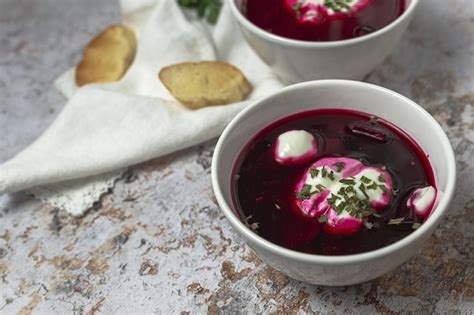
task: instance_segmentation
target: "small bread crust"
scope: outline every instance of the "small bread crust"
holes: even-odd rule
[[[161,81],[174,97],[186,106],[192,109],[198,109],[206,106],[217,105],[222,105],[237,102],[242,100],[248,95],[251,90],[251,85],[239,69],[227,63],[215,61],[204,61],[195,63],[187,62],[164,67],[159,73],[159,77]]]
[[[84,49],[83,53],[83,57],[81,61],[77,66],[75,76],[77,85],[80,86],[90,83],[101,83],[112,82],[120,79],[130,66],[135,56],[137,44],[136,38],[132,30],[123,25],[111,25],[91,40]]]

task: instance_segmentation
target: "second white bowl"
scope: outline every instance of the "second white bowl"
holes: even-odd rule
[[[295,83],[319,79],[343,79],[360,80],[384,60],[392,51],[405,31],[420,0],[407,0],[407,7],[404,13],[394,21],[376,32],[360,37],[346,40],[327,42],[315,42],[290,39],[275,35],[259,28],[247,19],[243,12],[246,0],[227,0],[231,10],[239,25],[245,39],[265,63],[272,67],[273,71],[286,83]]]

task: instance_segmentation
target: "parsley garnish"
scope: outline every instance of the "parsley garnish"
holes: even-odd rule
[[[331,197],[327,199],[327,202],[332,206],[334,206],[335,205],[337,200],[342,198],[339,197],[339,196],[332,194],[331,193]]]
[[[345,167],[345,163],[343,162],[336,162],[334,165],[336,166],[337,172],[341,172],[344,168]]]
[[[362,221],[366,229],[372,229],[375,225],[369,221],[369,217],[373,216],[378,218],[382,216],[376,212],[370,201],[369,190],[374,190],[381,189],[385,194],[388,190],[384,184],[385,180],[385,176],[379,176],[373,180],[369,177],[363,175],[357,178],[353,176],[345,178],[338,179],[339,183],[343,184],[336,193],[331,193],[326,200],[329,205],[339,214],[346,213]],[[336,180],[336,173],[341,173],[345,166],[345,162],[337,162],[330,167],[323,166],[318,169],[312,166],[309,170],[311,178],[315,178],[321,176],[320,178],[327,178],[332,181]],[[308,199],[315,194],[320,193],[327,189],[324,185],[313,183],[311,184],[304,184],[299,192],[296,192],[298,198],[302,200]],[[387,223],[392,225],[399,224],[405,219],[401,218],[399,219],[392,219]],[[323,215],[317,219],[320,223],[324,223],[328,220],[327,215]]]
[[[344,196],[346,195],[346,191],[345,187],[341,187],[338,192],[338,194]]]
[[[293,4],[293,9],[296,10],[300,10],[302,6],[302,2],[298,1]]]
[[[325,0],[324,2],[324,6],[336,12],[340,12],[344,10],[350,11],[351,10],[351,6],[348,4],[351,3],[351,0]]]
[[[366,192],[366,188],[362,182],[359,186],[359,190],[363,193],[366,198],[369,199],[369,197]]]
[[[298,1],[293,4],[293,9],[295,10],[296,16],[297,18],[301,17],[301,10],[303,3],[300,1]]]
[[[219,16],[220,11],[222,7],[222,0],[177,0],[178,4],[184,7],[196,10],[199,18],[206,18],[209,23],[215,24]]]
[[[372,182],[372,184],[368,186],[367,187],[368,190],[375,190],[379,187],[378,186],[375,182]]]
[[[296,192],[297,197],[301,200],[309,199],[313,193],[311,193],[311,187],[313,186],[306,184],[304,184],[300,192]]]
[[[259,227],[259,223],[257,222],[250,223],[250,222],[252,219],[252,215],[249,215],[249,216],[242,219],[242,221],[246,227],[255,232],[257,232],[257,231]]]
[[[406,218],[401,217],[403,218],[390,219],[387,224],[390,225],[397,225],[401,224],[404,220]]]
[[[327,175],[327,171],[323,165],[322,170],[322,176],[324,179]]]
[[[319,223],[326,223],[327,221],[327,216],[324,214],[318,219]]]
[[[379,185],[379,187],[383,192],[385,195],[387,192],[387,187],[386,189],[385,185]]]
[[[340,179],[339,182],[347,185],[355,185],[355,181],[352,179]]]
[[[412,226],[412,228],[416,230],[417,229],[422,225],[419,223],[414,223]]]
[[[318,184],[317,183],[316,187],[319,191],[320,192],[324,191],[326,188],[324,185]]]
[[[346,187],[345,192],[349,194],[350,193],[355,194],[356,192],[353,186],[348,186],[350,187]]]
[[[365,220],[364,219],[363,223],[366,228],[370,230],[371,229],[373,228],[373,224],[372,223]]]

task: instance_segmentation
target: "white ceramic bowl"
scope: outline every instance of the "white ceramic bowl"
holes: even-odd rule
[[[294,83],[319,79],[343,79],[360,80],[384,60],[390,53],[398,42],[408,25],[420,0],[408,0],[408,5],[404,13],[397,19],[390,24],[379,30],[368,35],[352,39],[328,42],[318,42],[295,40],[272,34],[258,27],[248,20],[244,14],[246,0],[228,0],[230,8],[240,27],[243,36],[264,62],[268,64],[279,77],[287,83]]]
[[[455,157],[448,138],[434,118],[420,106],[402,95],[381,87],[361,82],[341,80],[322,80],[297,84],[283,89],[279,92],[259,100],[249,106],[233,119],[224,131],[216,146],[212,163],[212,182],[215,195],[222,210],[236,230],[267,264],[296,279],[320,285],[336,286],[360,283],[376,278],[394,269],[415,253],[429,237],[447,211],[455,190],[456,170]],[[273,122],[291,114],[313,109],[334,107],[358,110],[378,116],[396,125],[412,136],[427,154],[434,169],[436,184],[441,193],[437,205],[429,218],[421,227],[397,242],[377,250],[355,255],[333,256],[315,255],[298,252],[281,247],[262,238],[247,228],[237,217],[232,201],[231,186],[231,173],[238,154],[251,138],[255,136],[259,131]]]

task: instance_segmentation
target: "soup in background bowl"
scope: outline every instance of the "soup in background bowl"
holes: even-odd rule
[[[381,29],[394,21],[404,13],[406,6],[406,0],[343,0],[339,1],[329,0],[247,0],[244,13],[247,18],[258,27],[273,34],[292,39],[311,41],[334,41],[350,39],[366,35]]]
[[[365,0],[371,5],[358,11],[354,17],[345,12],[335,12],[329,21],[325,21],[324,12],[322,22],[296,20],[299,11],[289,9],[283,12],[290,15],[287,20],[273,21],[274,15],[267,21],[264,14],[279,7],[279,3],[286,0],[271,1],[266,8],[261,8],[259,4],[271,0],[227,0],[231,11],[239,26],[244,38],[264,62],[286,83],[295,83],[319,79],[343,79],[360,80],[384,60],[395,48],[413,16],[419,0]],[[281,26],[274,29],[268,26],[275,23]],[[263,21],[259,21],[254,15],[261,15]],[[325,2],[322,0],[314,0],[314,2]],[[256,5],[250,12],[246,11]],[[378,14],[374,18],[370,14]],[[369,16],[363,16],[366,12]]]

